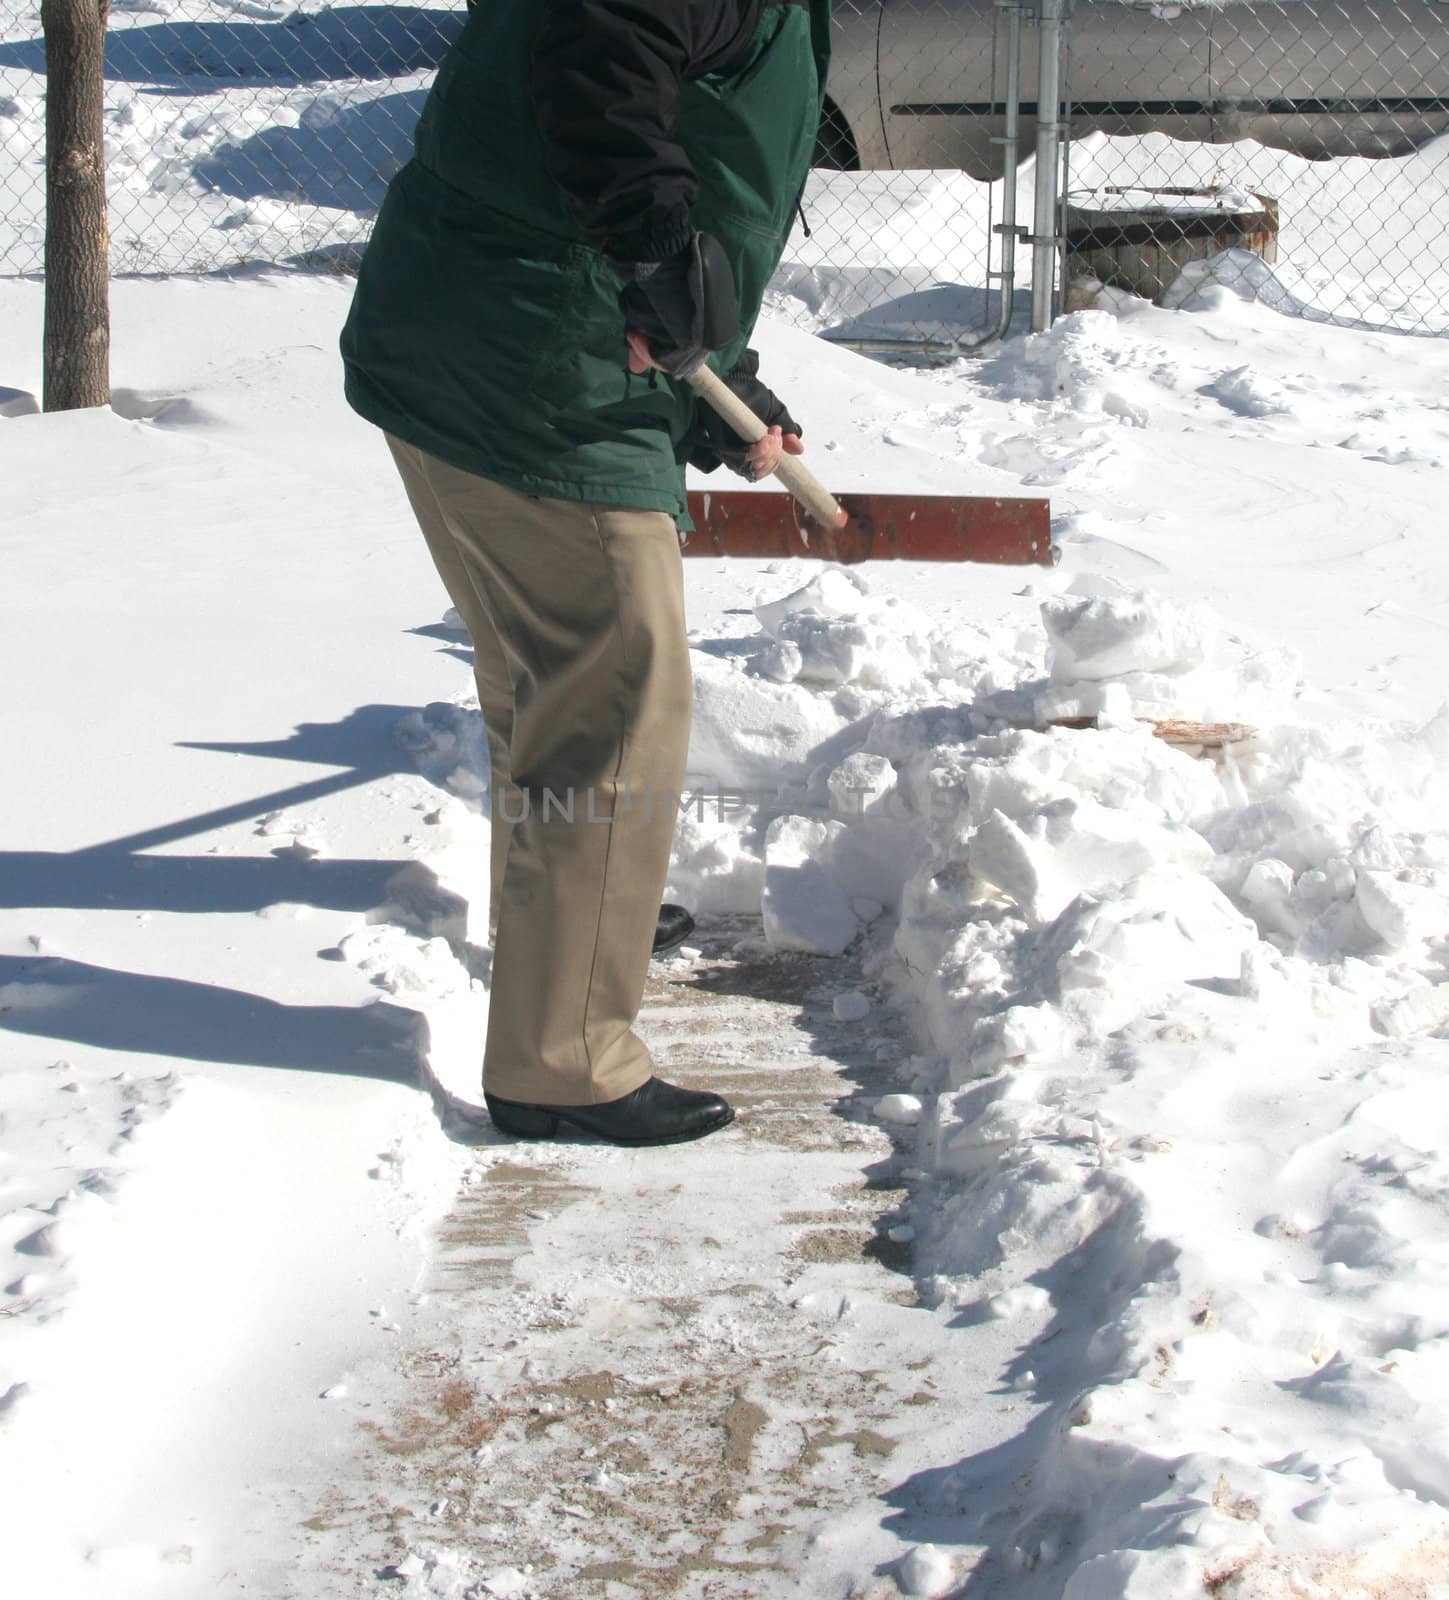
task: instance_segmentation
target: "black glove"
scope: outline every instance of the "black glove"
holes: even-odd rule
[[[685,377],[699,366],[709,352],[723,348],[739,336],[739,316],[733,274],[722,246],[710,234],[696,233],[680,252],[660,262],[614,264],[627,281],[620,298],[627,328],[645,335],[655,362],[670,376]]]
[[[739,436],[722,418],[701,401],[690,441],[689,464],[709,473],[722,464],[753,482],[755,476],[749,461],[750,444]],[[757,378],[759,355],[753,350],[746,350],[733,370],[723,377],[726,386],[769,427],[778,425],[785,434],[802,435],[802,430],[781,400]]]

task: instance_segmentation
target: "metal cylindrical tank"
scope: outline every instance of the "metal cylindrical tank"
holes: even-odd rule
[[[1223,143],[1246,138],[1309,158],[1403,155],[1449,129],[1449,5],[1443,0],[1252,0],[1143,4],[1128,0],[1075,0],[1071,14],[1070,87],[1073,135],[1096,131],[1124,135],[1160,132],[1188,141]],[[832,96],[850,124],[862,168],[960,167],[978,179],[999,175],[1004,89],[1000,47],[993,53],[994,0],[849,0],[838,9]],[[1028,28],[1024,58],[1022,149],[1031,149],[1035,134],[1036,31]]]
[[[1270,264],[1277,260],[1278,206],[1271,198],[1228,190],[1194,190],[1187,188],[1113,188],[1072,198],[1065,215],[1068,285],[1084,277],[1156,300],[1174,283],[1184,266],[1228,250],[1248,250]]]

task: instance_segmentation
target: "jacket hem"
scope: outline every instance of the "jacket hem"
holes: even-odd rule
[[[476,449],[459,448],[454,441],[434,435],[431,431],[374,403],[351,371],[347,374],[344,393],[351,408],[368,422],[457,469],[482,477],[533,498],[551,498],[628,510],[663,511],[678,522],[688,522],[682,478],[678,491],[559,478],[519,470]]]

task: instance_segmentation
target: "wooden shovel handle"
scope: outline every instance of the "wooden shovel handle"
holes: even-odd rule
[[[767,435],[767,426],[706,364],[702,363],[685,378],[699,396],[742,438],[752,444]],[[847,522],[847,514],[829,492],[795,456],[782,455],[775,474],[810,516],[826,528],[840,528]]]

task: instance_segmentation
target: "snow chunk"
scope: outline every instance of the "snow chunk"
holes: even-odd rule
[[[1421,872],[1417,874],[1374,871],[1361,871],[1354,878],[1354,897],[1358,910],[1370,928],[1390,946],[1403,946],[1422,939],[1449,936],[1449,910],[1443,890],[1435,886],[1440,874]]]
[[[761,902],[764,934],[771,947],[821,955],[841,955],[860,929],[844,889],[829,867],[829,847],[846,829],[842,823],[791,815],[773,820],[765,835],[765,885]]]
[[[832,567],[823,570],[804,585],[772,601],[755,604],[754,613],[762,630],[778,639],[791,618],[804,614],[830,619],[855,618],[869,605],[868,585],[862,577],[848,569]]]
[[[764,863],[741,821],[728,804],[683,805],[677,824],[672,862],[664,898],[692,907],[696,913],[717,914],[758,913],[764,884]]]
[[[802,780],[809,770],[812,754],[847,726],[849,719],[824,695],[802,693],[796,686],[748,673],[737,659],[724,659],[695,650],[690,654],[695,692],[688,769],[712,793],[729,786],[774,793],[782,783]]]
[[[857,751],[831,770],[826,781],[832,814],[845,822],[892,812],[897,790],[897,775],[892,762],[882,755]]]
[[[834,686],[857,683],[872,688],[907,687],[931,666],[934,626],[923,612],[903,600],[871,596],[864,581],[852,573],[831,567],[802,587],[776,600],[755,606],[756,618],[775,643],[762,659],[759,672],[776,682]]]
[[[1217,617],[1204,607],[1180,607],[1140,593],[1117,596],[1061,596],[1045,601],[1041,609],[1049,643],[1049,670],[1053,683],[1102,680],[1134,673],[1159,673],[1174,677],[1205,665],[1212,656],[1218,633]]]
[[[1202,391],[1214,397],[1229,410],[1244,417],[1257,418],[1290,412],[1291,408],[1282,389],[1246,365],[1227,371]]]
[[[905,1595],[931,1598],[943,1595],[956,1579],[955,1564],[948,1553],[931,1544],[914,1546],[898,1567],[898,1582]]]
[[[903,1093],[891,1093],[877,1100],[874,1107],[874,1115],[879,1120],[896,1126],[915,1126],[921,1119],[924,1107],[921,1099],[915,1095]]]
[[[1257,930],[1208,879],[1183,871],[1161,871],[1138,879],[1104,902],[1082,897],[1066,910],[1041,941],[1041,959],[1053,963],[1063,1008],[1097,1037],[1105,1036],[1189,983],[1238,980],[1245,952],[1257,946]]]
[[[1038,1285],[1024,1284],[993,1296],[987,1301],[987,1312],[993,1320],[1011,1320],[1023,1316],[1044,1314],[1051,1306],[1051,1294],[1044,1288]]]
[[[972,872],[1013,900],[1030,923],[1038,925],[1053,919],[1079,895],[1124,883],[1156,867],[1173,864],[1202,869],[1213,853],[1205,841],[1191,830],[1170,824],[1153,824],[1085,797],[1051,802],[1021,825],[997,810],[988,817],[969,842],[968,859]]]
[[[854,1023],[863,1020],[871,1012],[871,1004],[868,997],[858,991],[848,991],[834,996],[832,1008],[835,1020]]]
[[[428,1600],[476,1600],[479,1595],[522,1596],[526,1591],[522,1573],[512,1567],[492,1577],[480,1578],[470,1558],[463,1552],[452,1548],[428,1545],[412,1548],[391,1571],[403,1581],[402,1595],[424,1597]]]

